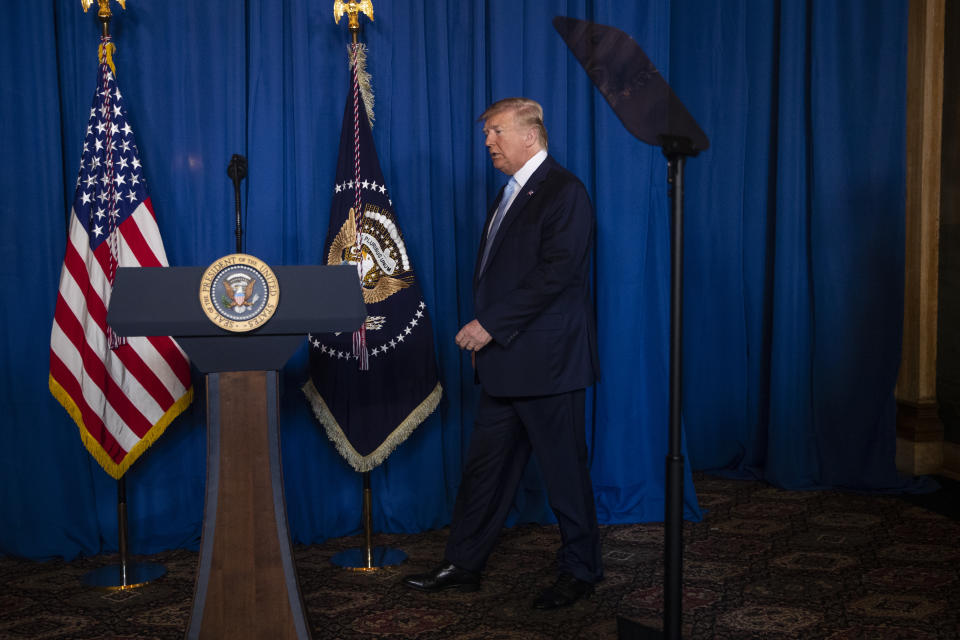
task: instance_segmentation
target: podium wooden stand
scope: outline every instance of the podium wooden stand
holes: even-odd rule
[[[279,371],[310,332],[353,331],[363,322],[366,313],[354,266],[293,266],[272,268],[279,282],[280,296],[276,313],[266,324],[249,333],[231,333],[211,323],[201,309],[198,295],[204,267],[122,268],[117,270],[108,317],[109,326],[122,336],[172,335],[206,378],[208,444],[206,493],[199,564],[187,638],[253,640],[264,638],[305,640],[311,637],[294,565],[285,508],[278,421]]]

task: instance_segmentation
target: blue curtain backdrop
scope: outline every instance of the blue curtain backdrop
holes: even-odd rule
[[[750,472],[783,487],[841,486],[862,489],[895,488],[893,398],[902,329],[906,0],[790,1],[713,0],[435,2],[381,0],[363,29],[376,96],[374,139],[432,318],[445,397],[437,411],[371,476],[376,531],[413,532],[447,525],[469,436],[476,396],[468,359],[452,343],[457,329],[471,318],[471,274],[486,206],[504,179],[490,167],[475,117],[494,99],[524,94],[544,104],[552,154],[583,179],[594,200],[598,221],[594,274],[603,379],[590,393],[588,433],[599,516],[603,523],[662,521],[667,425],[669,226],[665,163],[659,152],[628,135],[550,25],[553,15],[566,15],[617,26],[636,38],[713,140],[711,150],[688,162],[684,408],[688,452],[686,516],[700,517],[689,469]],[[234,250],[232,186],[224,171],[233,152],[249,157],[249,178],[244,182],[245,250],[272,264],[320,264],[347,76],[345,25],[331,21],[331,2],[259,0],[157,3],[134,0],[113,21],[118,74],[171,265],[205,265]],[[95,83],[98,23],[74,1],[11,4],[0,28],[0,134],[0,244],[7,303],[2,308],[0,499],[0,552],[37,558],[99,553],[117,548],[116,485],[85,451],[72,421],[47,391],[49,332],[85,124]],[[282,370],[282,444],[288,514],[295,542],[310,543],[360,530],[360,479],[334,451],[298,389],[307,376],[305,347]],[[205,474],[203,377],[195,373],[198,400],[127,473],[130,543],[135,554],[199,544]],[[510,522],[551,520],[534,464],[518,497]]]

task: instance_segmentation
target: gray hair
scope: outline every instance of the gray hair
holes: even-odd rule
[[[489,106],[479,117],[477,121],[484,121],[496,114],[506,111],[512,111],[517,122],[522,126],[529,126],[536,129],[538,140],[544,150],[548,149],[548,136],[543,120],[543,109],[539,103],[531,99],[520,97],[503,98]]]

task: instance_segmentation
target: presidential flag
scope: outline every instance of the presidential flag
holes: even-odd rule
[[[167,267],[168,263],[145,183],[137,148],[109,55],[112,45],[107,37],[101,45],[101,62],[83,146],[51,334],[49,388],[77,424],[84,445],[110,476],[119,479],[140,455],[161,435],[172,420],[188,406],[193,397],[189,360],[179,346],[169,337],[121,337],[112,332],[106,321],[114,277],[118,267]]]
[[[303,388],[317,417],[343,457],[356,471],[368,471],[381,463],[435,409],[442,394],[435,361],[431,323],[410,257],[406,239],[401,231],[373,144],[364,95],[369,79],[364,69],[364,45],[351,45],[351,83],[345,107],[324,257],[325,264],[355,264],[368,315],[364,324],[356,333],[310,333],[310,378]]]

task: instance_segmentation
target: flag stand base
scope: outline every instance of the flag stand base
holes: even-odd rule
[[[134,589],[150,583],[166,574],[166,568],[163,564],[149,563],[135,563],[131,564],[108,565],[91,571],[83,575],[81,579],[85,585],[106,590],[121,590]]]
[[[97,588],[109,590],[122,590],[138,588],[165,575],[166,569],[165,565],[154,563],[128,563],[127,501],[126,496],[126,477],[122,475],[117,484],[118,492],[117,508],[118,520],[118,543],[120,559],[120,563],[115,565],[109,565],[90,571],[82,576],[81,581],[86,585]]]
[[[363,515],[365,547],[349,549],[335,554],[331,559],[331,563],[342,568],[356,571],[373,572],[384,567],[398,565],[406,561],[407,555],[404,551],[382,546],[372,547],[372,494],[370,486],[369,472],[363,472]]]
[[[371,549],[356,548],[350,549],[337,553],[331,558],[331,562],[339,567],[355,571],[370,572],[376,571],[384,567],[399,565],[406,561],[407,555],[404,551],[388,547],[378,546]]]

